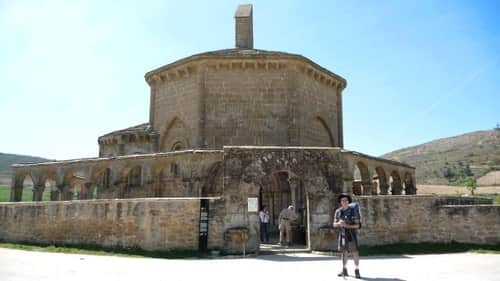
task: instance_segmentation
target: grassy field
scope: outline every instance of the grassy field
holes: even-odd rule
[[[9,202],[10,200],[10,187],[5,185],[0,185],[0,202]],[[23,189],[22,200],[22,202],[28,202],[32,201],[33,197],[33,188],[32,186],[28,186]],[[50,191],[47,187],[43,195],[43,201],[50,201]]]
[[[445,195],[461,195],[470,194],[466,187],[462,186],[435,185],[417,185],[417,194],[420,195],[428,194]],[[482,194],[500,194],[500,186],[481,186],[476,189],[474,193],[479,195]]]
[[[72,246],[56,245],[41,245],[26,243],[19,243],[15,244],[9,243],[0,243],[0,247],[5,248],[32,251],[49,252],[56,253],[79,254],[99,255],[110,256],[135,257],[142,258],[158,258],[171,259],[199,257],[204,257],[208,255],[208,253],[203,253],[193,250],[182,250],[160,251],[149,251],[138,248],[104,247],[93,245],[76,245]]]
[[[374,255],[398,255],[421,254],[451,253],[468,252],[485,253],[500,254],[500,244],[492,245],[483,245],[464,243],[450,242],[452,243],[402,243],[386,245],[370,246],[360,246],[360,254],[365,256]]]
[[[436,185],[417,185],[417,195],[432,195],[430,194],[438,195],[456,195],[454,196],[470,195],[470,191],[466,187],[460,186]],[[492,198],[495,200],[495,204],[500,204],[500,186],[479,186],[474,192],[475,195],[484,196]]]

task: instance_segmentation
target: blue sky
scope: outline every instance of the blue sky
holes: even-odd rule
[[[345,148],[377,156],[393,150],[471,131],[491,129],[500,122],[500,1],[254,1],[254,48],[301,54],[347,79],[348,85],[343,94],[344,110],[344,140]],[[1,127],[0,152],[33,155],[56,159],[95,157],[98,153],[97,137],[114,130],[121,129],[148,121],[149,89],[143,77],[147,71],[199,52],[234,47],[234,13],[239,1],[17,1],[0,0],[0,89]]]

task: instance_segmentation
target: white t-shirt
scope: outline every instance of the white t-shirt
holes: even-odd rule
[[[270,220],[269,214],[269,213],[270,212],[266,211],[261,210],[259,213],[260,221],[263,223],[269,223],[269,218]]]

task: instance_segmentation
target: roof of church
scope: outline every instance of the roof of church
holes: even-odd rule
[[[113,136],[115,135],[130,134],[141,133],[152,134],[156,133],[152,126],[148,123],[143,123],[138,125],[119,130],[113,131],[104,135],[100,136],[99,139],[105,137]]]
[[[156,74],[172,67],[178,65],[198,59],[203,58],[221,57],[230,58],[257,58],[255,57],[264,58],[295,58],[303,60],[307,62],[317,68],[338,79],[342,81],[346,84],[346,80],[342,77],[317,64],[309,59],[301,55],[277,51],[272,51],[256,49],[234,48],[229,49],[223,49],[214,51],[210,51],[197,54],[181,59],[148,72],[145,74],[146,80],[150,75]]]

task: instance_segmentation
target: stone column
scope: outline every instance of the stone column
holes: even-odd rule
[[[353,185],[354,181],[353,179],[346,179],[344,178],[343,182],[342,193],[352,193],[353,189]]]
[[[58,188],[60,190],[61,194],[61,200],[66,201],[68,201],[73,199],[73,192],[71,192],[71,186],[70,186],[66,184],[61,184],[63,185],[59,185]]]
[[[11,177],[11,182],[10,197],[9,201],[11,202],[15,202],[15,193],[17,185],[16,178],[16,176],[14,172]]]
[[[11,191],[11,201],[14,202],[20,202],[22,199],[22,195],[23,187],[22,182],[20,185],[18,184],[13,185]]]
[[[50,199],[52,201],[59,201],[60,199],[60,194],[59,190],[55,189],[57,190],[51,190]]]
[[[401,195],[402,193],[402,185],[400,181],[393,181],[391,185],[391,191],[392,195]]]
[[[91,197],[92,197],[90,192],[91,192],[92,183],[90,182],[85,182],[82,188],[81,189],[80,193],[78,195],[78,199],[81,200],[91,199]]]
[[[38,184],[33,186],[33,201],[42,201],[43,197],[44,187],[42,184]]]
[[[291,204],[294,206],[295,210],[298,210],[297,206],[297,202],[296,198],[297,194],[297,189],[299,181],[299,180],[294,178],[290,178],[289,181],[289,185],[291,193]]]
[[[379,187],[380,189],[380,195],[388,195],[389,185],[385,182],[381,182]]]
[[[146,195],[149,197],[154,197],[155,195],[155,180],[150,162],[146,164],[142,165],[142,188],[145,188],[143,189],[148,191]]]
[[[344,148],[343,139],[343,120],[342,101],[342,88],[338,87],[340,88],[337,88],[337,108],[338,134],[338,147]]]
[[[372,184],[372,193],[370,194],[375,195],[379,194],[378,193],[378,185],[379,185],[377,181],[373,181]]]
[[[373,186],[371,182],[363,182],[362,185],[362,195],[372,195],[372,192]]]

